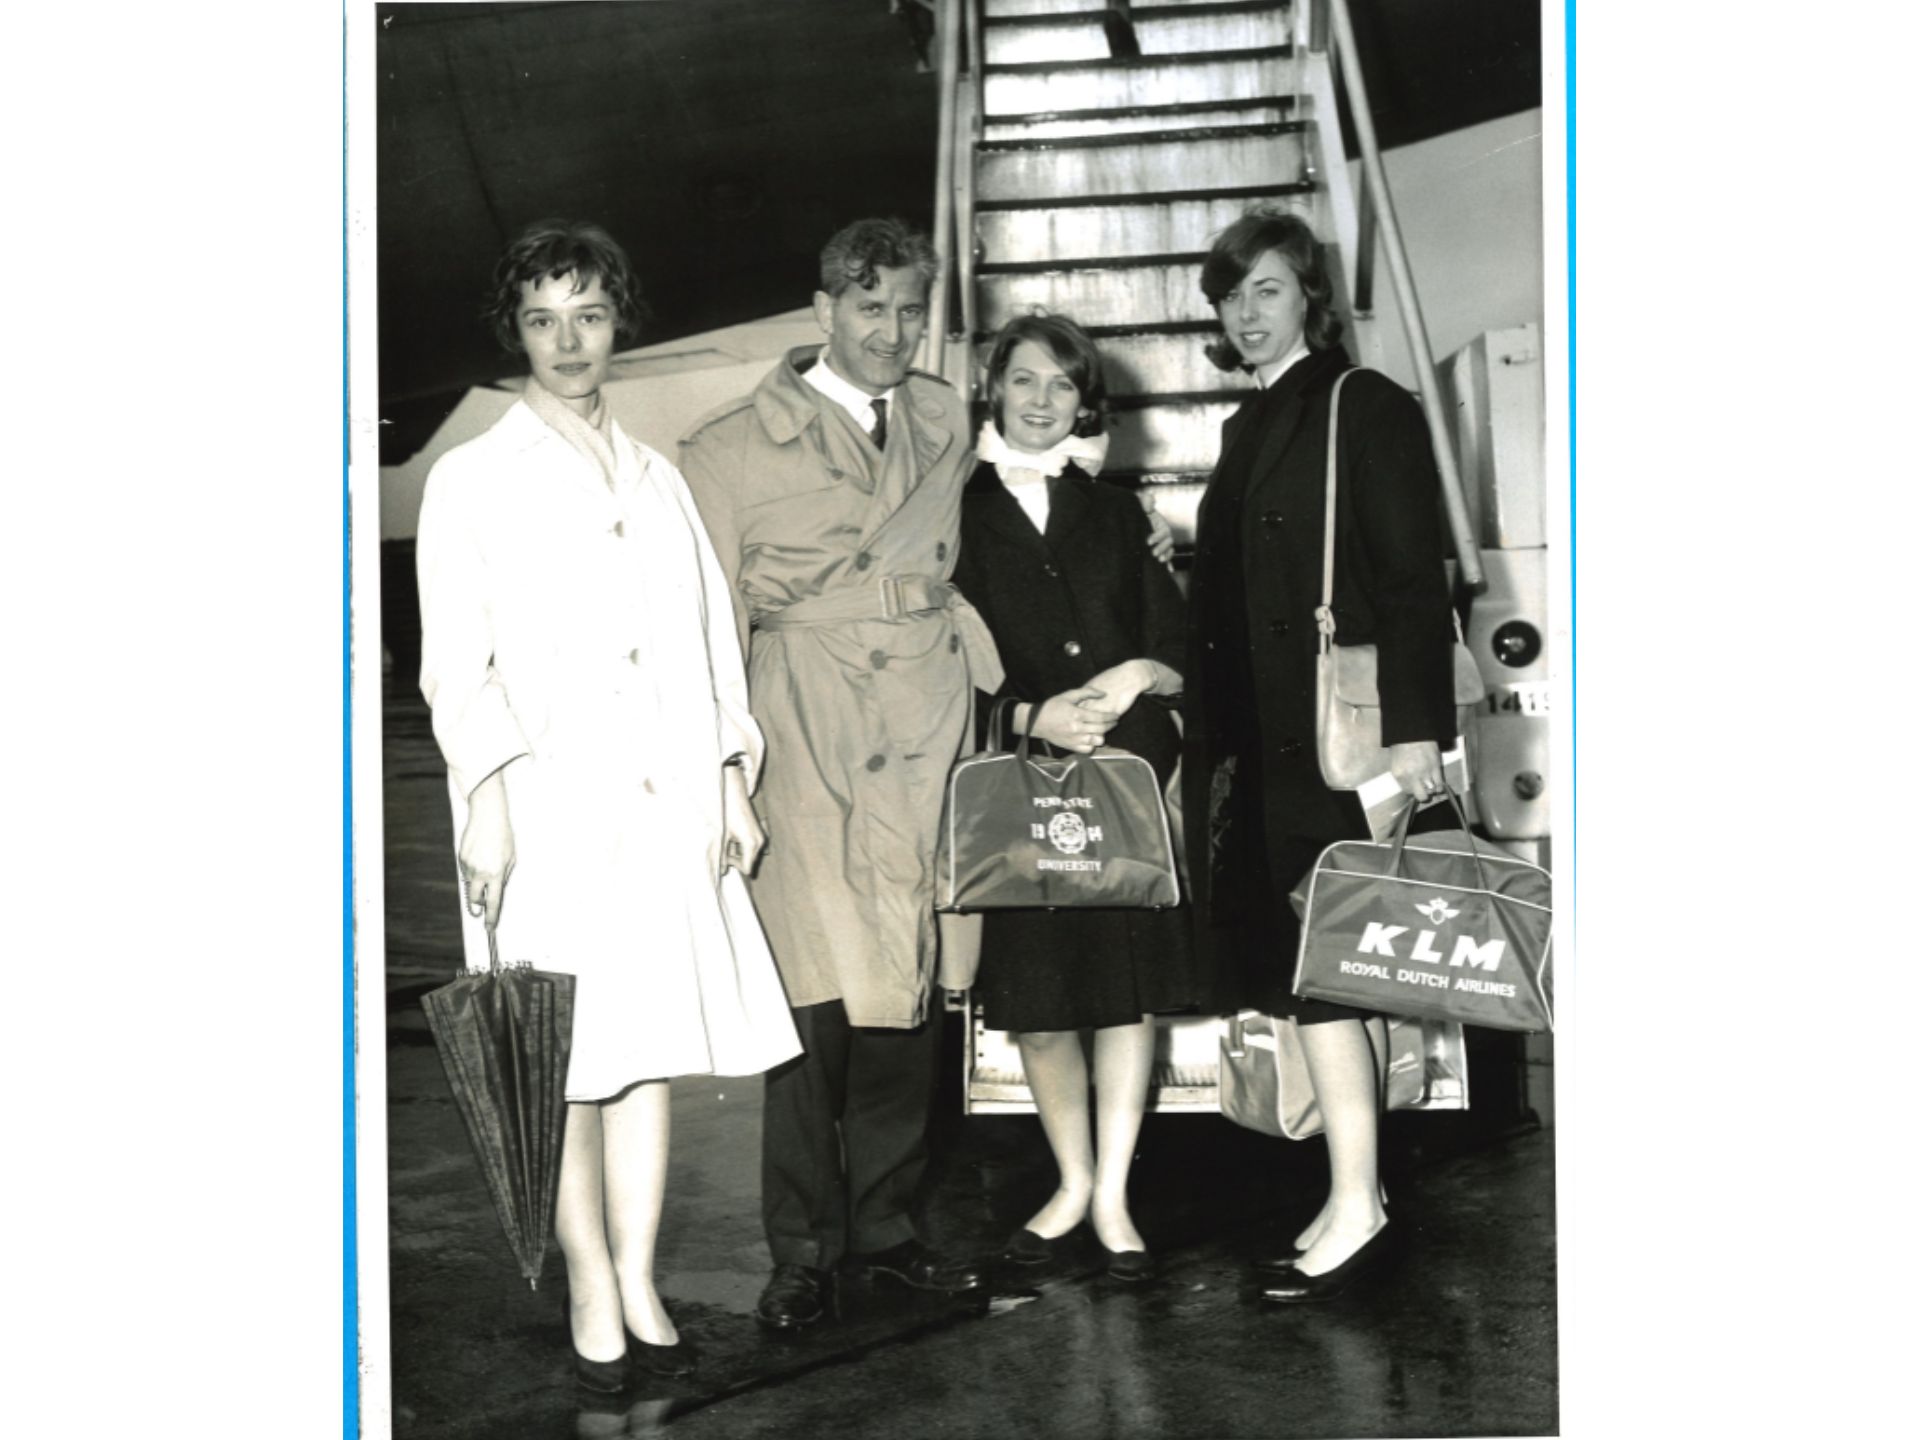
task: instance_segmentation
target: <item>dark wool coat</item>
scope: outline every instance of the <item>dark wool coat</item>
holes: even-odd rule
[[[1274,873],[1282,857],[1304,853],[1292,840],[1325,841],[1368,834],[1358,797],[1326,788],[1319,775],[1315,739],[1317,609],[1322,583],[1328,419],[1333,382],[1352,364],[1339,349],[1310,354],[1242,406],[1223,426],[1221,461],[1199,509],[1195,558],[1188,598],[1193,665],[1187,676],[1187,744],[1183,796],[1195,906],[1214,925],[1233,919],[1245,905],[1280,908],[1298,873]],[[1378,645],[1384,740],[1389,744],[1431,739],[1446,749],[1457,732],[1451,669],[1452,622],[1445,569],[1438,475],[1424,414],[1412,395],[1373,371],[1349,379],[1341,392],[1334,609],[1339,643]],[[1236,489],[1241,501],[1229,515],[1220,508]]]
[[[988,463],[977,466],[962,499],[961,544],[953,582],[980,613],[994,637],[1007,677],[997,697],[979,697],[983,745],[986,717],[999,698],[1012,697],[1036,704],[1126,660],[1148,657],[1184,674],[1184,607],[1176,583],[1148,549],[1149,522],[1135,496],[1117,486],[1089,478],[1075,466],[1049,482],[1049,513],[1043,537]],[[980,974],[974,990],[993,1029],[1048,1030],[1130,1023],[1145,1013],[1185,1008],[1197,998],[1188,963],[1187,913],[1182,910],[1157,913],[1124,911],[996,912],[987,915]],[[1108,735],[1107,743],[1142,755],[1166,785],[1180,754],[1179,735],[1166,701],[1142,695]]]

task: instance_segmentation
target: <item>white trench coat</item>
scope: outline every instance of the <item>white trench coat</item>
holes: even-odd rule
[[[758,1074],[800,1052],[784,992],[741,875],[722,871],[724,762],[741,755],[756,782],[764,743],[749,712],[728,587],[679,471],[614,426],[619,475],[612,491],[594,464],[520,402],[485,433],[442,456],[428,477],[417,541],[423,637],[421,685],[448,768],[456,844],[473,787],[503,766],[516,853],[496,930],[501,958],[577,976],[568,1100],[606,1099],[638,1081],[681,1074]],[[488,965],[485,927],[462,908],[468,968]]]

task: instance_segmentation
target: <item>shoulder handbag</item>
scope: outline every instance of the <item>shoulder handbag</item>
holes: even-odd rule
[[[1381,1012],[1527,1032],[1553,1029],[1551,878],[1547,871],[1470,836],[1455,796],[1447,792],[1462,828],[1408,838],[1413,806],[1404,810],[1391,842],[1338,841],[1324,849],[1308,878],[1293,993]]]
[[[1228,1017],[1221,1040],[1219,1102],[1221,1113],[1236,1125],[1288,1139],[1304,1139],[1322,1132],[1324,1123],[1293,1019],[1246,1011]],[[1387,1019],[1389,1053],[1384,1086],[1386,1110],[1465,1110],[1469,1107],[1467,1057],[1463,1028],[1454,1023],[1394,1016]]]
[[[995,708],[986,751],[959,760],[950,772],[936,856],[935,910],[961,913],[996,909],[1168,908],[1181,900],[1168,814],[1154,770],[1144,758],[1115,747],[1053,760],[1032,754],[1031,729],[1035,703],[1016,750],[1002,749],[1004,704]]]
[[[1330,404],[1327,449],[1322,595],[1316,614],[1319,631],[1319,649],[1316,668],[1316,734],[1319,765],[1324,782],[1333,790],[1353,790],[1390,768],[1389,754],[1383,744],[1376,645],[1336,645],[1333,609],[1335,555],[1339,396],[1341,387],[1357,370],[1348,370],[1336,380]],[[1474,660],[1462,641],[1457,614],[1453,647],[1454,700],[1460,708],[1459,728],[1463,734],[1471,711],[1485,697],[1485,687]]]

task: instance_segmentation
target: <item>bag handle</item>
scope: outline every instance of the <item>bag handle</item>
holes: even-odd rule
[[[1409,837],[1412,817],[1420,807],[1412,802],[1412,797],[1408,797],[1410,802],[1404,806],[1395,824],[1387,875],[1392,878],[1403,878],[1402,871],[1404,850]],[[1493,888],[1484,867],[1484,862],[1472,835],[1458,798],[1450,785],[1443,782],[1443,789],[1448,801],[1460,823],[1460,830],[1467,840],[1483,890],[1491,893]]]
[[[1334,582],[1336,503],[1338,474],[1337,463],[1338,407],[1341,389],[1356,369],[1349,369],[1335,380],[1330,401],[1325,488],[1325,512],[1323,532],[1323,573],[1321,603],[1315,612],[1319,635],[1320,653],[1324,655],[1330,648],[1335,628],[1332,606]]]
[[[1366,367],[1356,367],[1342,373],[1335,381],[1330,401],[1325,488],[1325,512],[1323,532],[1323,571],[1321,603],[1315,612],[1319,638],[1319,651],[1323,656],[1329,652],[1335,632],[1333,609],[1336,524],[1338,407],[1341,388],[1350,377]],[[1449,610],[1454,626],[1456,641],[1464,645],[1464,635],[1457,610],[1449,604]]]
[[[996,701],[989,712],[989,721],[986,750],[990,752],[997,752],[1006,749],[1005,732],[1007,718],[1020,702],[1017,697],[1009,696]]]

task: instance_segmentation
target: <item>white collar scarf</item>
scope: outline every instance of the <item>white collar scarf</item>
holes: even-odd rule
[[[980,462],[994,464],[1003,482],[1010,487],[1035,484],[1061,474],[1070,462],[1075,463],[1090,476],[1096,476],[1103,467],[1109,444],[1109,436],[1078,437],[1070,435],[1043,453],[1035,454],[1016,450],[1006,441],[995,422],[990,418],[982,424],[976,442],[976,455]]]

